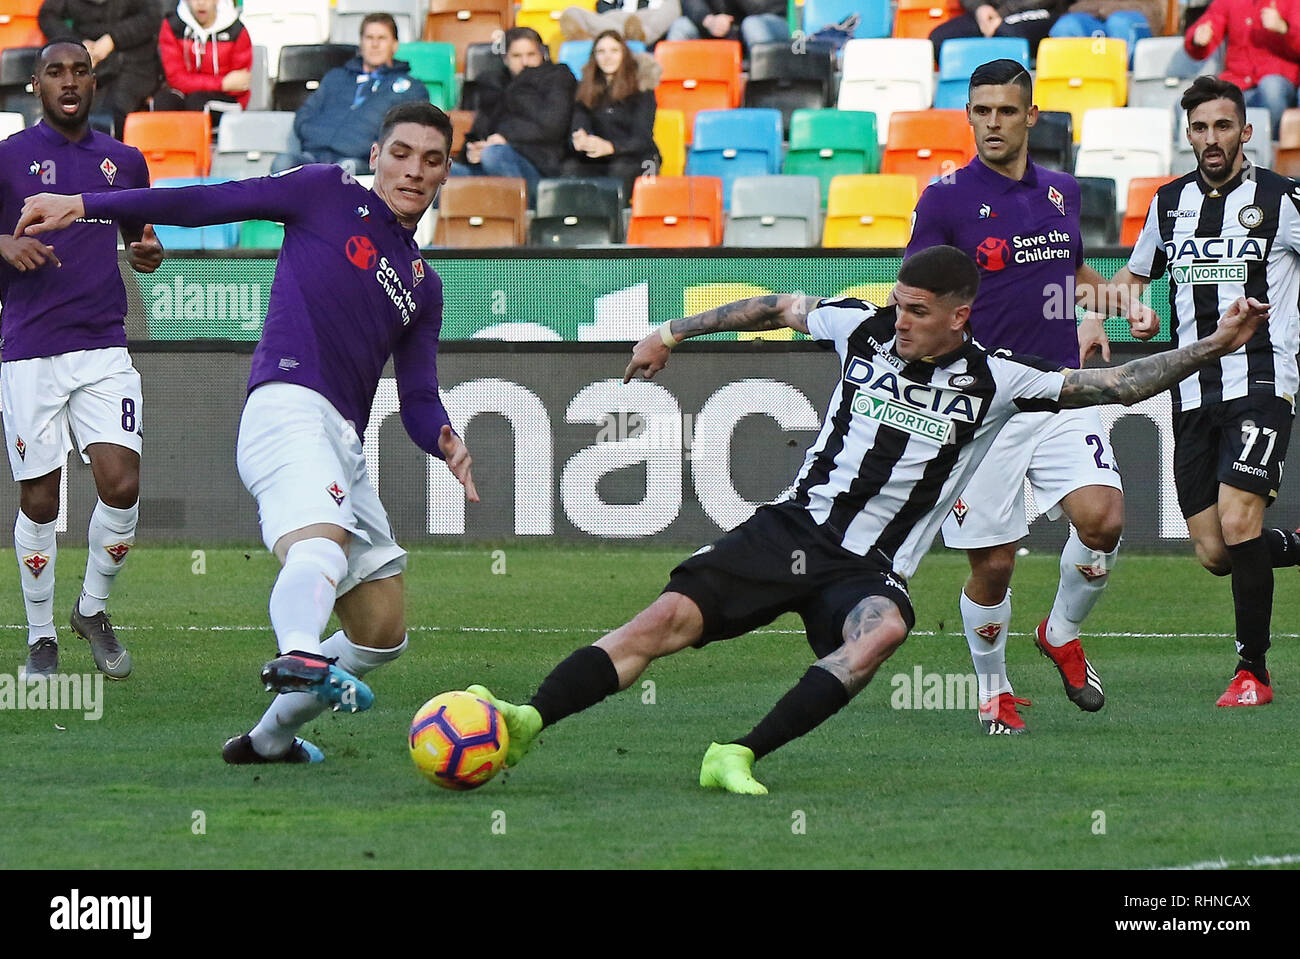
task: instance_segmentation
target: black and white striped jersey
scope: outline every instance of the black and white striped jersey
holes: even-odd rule
[[[1299,385],[1297,358],[1300,336],[1300,184],[1269,170],[1246,163],[1238,176],[1218,189],[1209,188],[1195,170],[1159,188],[1129,261],[1130,273],[1153,279],[1169,273],[1171,313],[1176,319],[1176,347],[1183,347],[1213,331],[1222,312],[1240,295],[1252,296],[1271,305],[1270,322],[1260,326],[1246,345],[1185,379],[1172,390],[1175,410],[1184,410],[1254,394],[1277,395],[1293,402]]]
[[[845,549],[860,555],[874,554],[903,576],[910,577],[1002,425],[1016,412],[1056,410],[1064,378],[1058,368],[1044,369],[1032,359],[991,354],[971,339],[949,354],[920,361],[905,362],[895,351],[895,306],[879,307],[851,298],[822,300],[806,319],[813,338],[836,349],[842,361],[840,387],[832,396],[819,434],[786,498],[806,509],[814,521]]]

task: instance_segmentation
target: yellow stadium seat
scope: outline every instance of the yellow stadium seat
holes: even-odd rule
[[[673,109],[657,109],[653,129],[653,138],[659,150],[662,160],[660,176],[681,176],[684,172],[686,152],[685,116],[682,111]]]
[[[559,19],[563,11],[571,6],[595,12],[595,0],[523,0],[515,14],[514,25],[518,27],[529,27],[537,31],[550,50],[552,61],[559,62],[559,48],[564,39],[559,26]]]
[[[1040,110],[1069,112],[1073,115],[1075,144],[1079,142],[1083,128],[1083,115],[1089,109],[1125,106],[1127,95],[1127,44],[1122,40],[1104,37],[1048,37],[1041,42],[1038,50],[1035,101]]]
[[[910,236],[911,217],[918,198],[917,182],[913,176],[901,174],[860,174],[835,176],[831,182],[822,241],[823,247],[857,247],[904,248]]]

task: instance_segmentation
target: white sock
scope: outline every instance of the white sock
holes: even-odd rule
[[[328,539],[319,537],[295,542],[287,552],[285,562],[272,589],[269,606],[270,618],[280,652],[299,651],[314,654],[321,653],[320,637],[333,609],[338,584],[347,573],[348,561],[342,547]]]
[[[1046,638],[1050,646],[1060,647],[1078,638],[1084,621],[1098,601],[1109,580],[1109,572],[1117,561],[1119,546],[1109,553],[1102,553],[1091,549],[1082,543],[1073,527],[1060,558],[1060,580],[1053,607],[1047,621]]]
[[[113,508],[98,499],[91,516],[88,532],[88,556],[83,587],[78,606],[80,613],[85,616],[92,616],[104,610],[115,578],[122,569],[128,552],[134,543],[138,518],[138,502],[125,509]]]
[[[1007,591],[998,606],[988,607],[976,604],[963,591],[959,600],[964,629],[976,673],[981,703],[987,702],[999,693],[1012,693],[1013,689],[1006,674],[1005,655],[1007,632],[1011,616],[1011,590]]]
[[[57,520],[42,524],[35,523],[19,509],[14,530],[14,547],[19,567],[21,584],[29,632],[27,644],[32,645],[42,638],[52,638],[56,636],[53,620],[53,602],[57,553],[56,538]]]
[[[249,734],[256,752],[269,758],[280,755],[288,750],[301,727],[325,710],[325,705],[313,694],[301,692],[278,694],[262,718]],[[354,645],[340,629],[320,645],[324,656],[338,658],[338,665],[359,678],[381,665],[395,660],[406,649],[407,641],[392,649],[377,649]]]

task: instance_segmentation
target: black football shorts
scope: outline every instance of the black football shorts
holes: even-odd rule
[[[1279,396],[1252,395],[1243,398],[1206,405],[1174,414],[1174,474],[1180,508],[1185,519],[1217,504],[1220,484],[1259,494],[1271,505],[1279,490],[1294,414],[1292,404]]]

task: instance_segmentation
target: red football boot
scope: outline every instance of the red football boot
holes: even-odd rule
[[[1026,724],[1017,712],[1017,705],[1029,707],[1032,703],[1028,700],[1017,698],[1009,693],[999,693],[994,698],[979,706],[979,718],[986,735],[1017,735],[1027,732]]]
[[[1047,642],[1046,635],[1047,619],[1037,627],[1035,640],[1040,652],[1053,662],[1061,676],[1068,698],[1084,711],[1095,712],[1103,707],[1105,698],[1099,677],[1084,654],[1080,642],[1077,638],[1061,647],[1053,647]]]
[[[1224,693],[1216,702],[1217,707],[1261,706],[1273,701],[1273,691],[1271,685],[1261,683],[1249,670],[1239,670],[1236,674]]]

